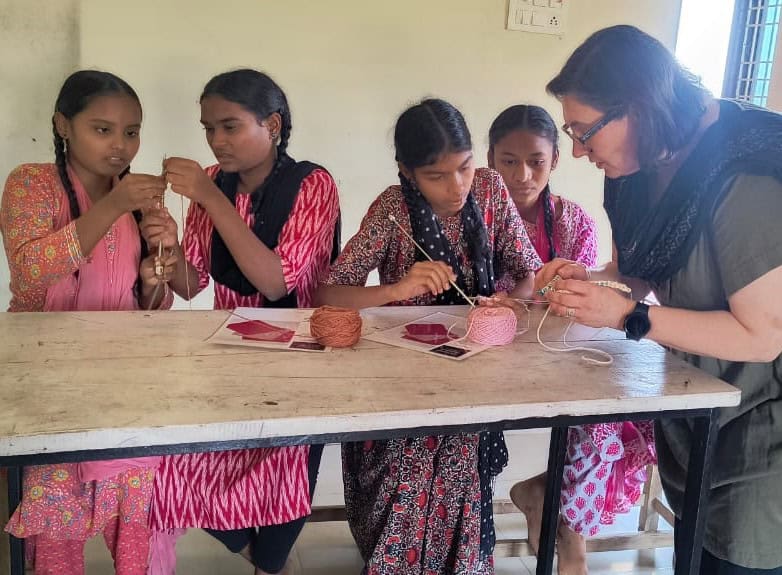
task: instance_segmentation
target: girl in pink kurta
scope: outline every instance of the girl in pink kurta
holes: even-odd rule
[[[339,203],[336,183],[326,170],[308,162],[296,162],[286,154],[292,123],[285,92],[269,77],[255,70],[238,70],[218,75],[208,82],[201,97],[201,122],[219,165],[204,170],[195,162],[182,158],[169,158],[165,163],[166,176],[174,191],[191,199],[181,249],[185,263],[171,285],[182,297],[193,297],[214,279],[214,309],[232,309],[236,307],[310,307],[319,278],[326,271],[334,251],[339,248]],[[165,456],[157,474],[150,523],[161,539],[182,528],[204,528],[233,552],[240,553],[255,566],[257,574],[283,571],[288,555],[309,513],[322,446],[298,446]],[[175,558],[160,544],[151,560],[154,575],[173,575]],[[144,232],[151,238],[175,223],[163,213],[159,219],[150,218]]]
[[[563,527],[559,531],[559,571],[563,573],[585,573],[585,536],[595,536],[602,526],[613,523],[616,513],[628,511],[639,497],[646,478],[645,467],[656,461],[652,422],[616,422],[570,427],[561,498],[561,518]],[[550,194],[549,177],[558,160],[558,130],[552,118],[544,109],[536,106],[518,105],[507,109],[496,118],[490,129],[489,165],[501,173],[537,252],[544,263],[558,257],[578,262],[587,267],[595,266],[597,258],[597,241],[594,221],[575,202]],[[511,498],[527,517],[530,544],[536,551],[539,538],[545,474],[512,486]]]
[[[10,271],[12,299],[8,311],[109,311],[171,307],[172,296],[155,273],[154,256],[142,258],[142,246],[134,212],[156,203],[166,187],[161,177],[130,174],[119,180],[137,151],[141,114],[138,97],[124,81],[107,73],[82,70],[67,79],[57,99],[54,121],[56,164],[25,164],[15,169],[8,177],[3,194],[0,221]],[[25,467],[22,500],[5,529],[14,536],[27,539],[29,556],[33,559],[36,575],[78,575],[84,572],[83,548],[87,538],[102,533],[113,556],[117,574],[142,575],[146,572],[149,545],[148,513],[154,474],[159,458],[145,458]],[[170,259],[164,274],[171,272]]]

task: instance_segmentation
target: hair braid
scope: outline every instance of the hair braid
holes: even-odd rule
[[[55,161],[62,184],[68,198],[71,217],[72,221],[76,219],[80,216],[80,210],[74,188],[67,171],[67,157],[65,145],[65,141],[59,134],[52,119],[53,126]]]
[[[555,246],[554,239],[554,215],[552,207],[550,187],[547,184],[541,195],[542,208],[544,211],[544,223],[546,235],[549,243],[549,253],[550,261],[558,257]]]

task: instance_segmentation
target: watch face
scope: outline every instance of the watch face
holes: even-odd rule
[[[636,339],[640,339],[647,334],[650,328],[650,323],[647,315],[643,313],[637,313],[633,312],[627,319],[626,326],[625,328],[628,335]]]

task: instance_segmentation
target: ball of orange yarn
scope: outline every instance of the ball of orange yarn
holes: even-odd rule
[[[331,347],[340,348],[353,346],[359,341],[362,329],[362,320],[360,314],[354,310],[332,306],[322,306],[314,311],[310,318],[310,333],[320,344]]]

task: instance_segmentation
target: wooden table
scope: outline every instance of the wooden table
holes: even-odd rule
[[[550,574],[568,426],[589,422],[692,416],[698,440],[692,449],[683,520],[684,548],[692,552],[677,554],[676,574],[697,573],[704,524],[702,512],[719,407],[737,405],[740,391],[673,357],[655,344],[626,341],[617,331],[574,327],[569,340],[591,340],[590,344],[614,355],[614,364],[606,368],[583,363],[579,353],[557,354],[542,350],[532,329],[509,346],[492,349],[460,362],[362,340],[356,348],[323,354],[276,351],[204,343],[227,316],[227,312],[97,312],[0,314],[3,345],[0,354],[0,466],[9,467],[9,506],[14,510],[20,498],[22,465],[148,455],[310,443],[323,443],[472,431],[552,427],[547,484],[538,573]],[[363,311],[365,331],[402,324],[433,312],[438,308],[377,308]],[[544,326],[543,341],[560,343],[565,322],[551,317]],[[22,542],[12,538],[12,575],[22,574]],[[468,308],[449,307],[441,311],[465,314]],[[531,324],[538,325],[541,310],[533,310]]]

